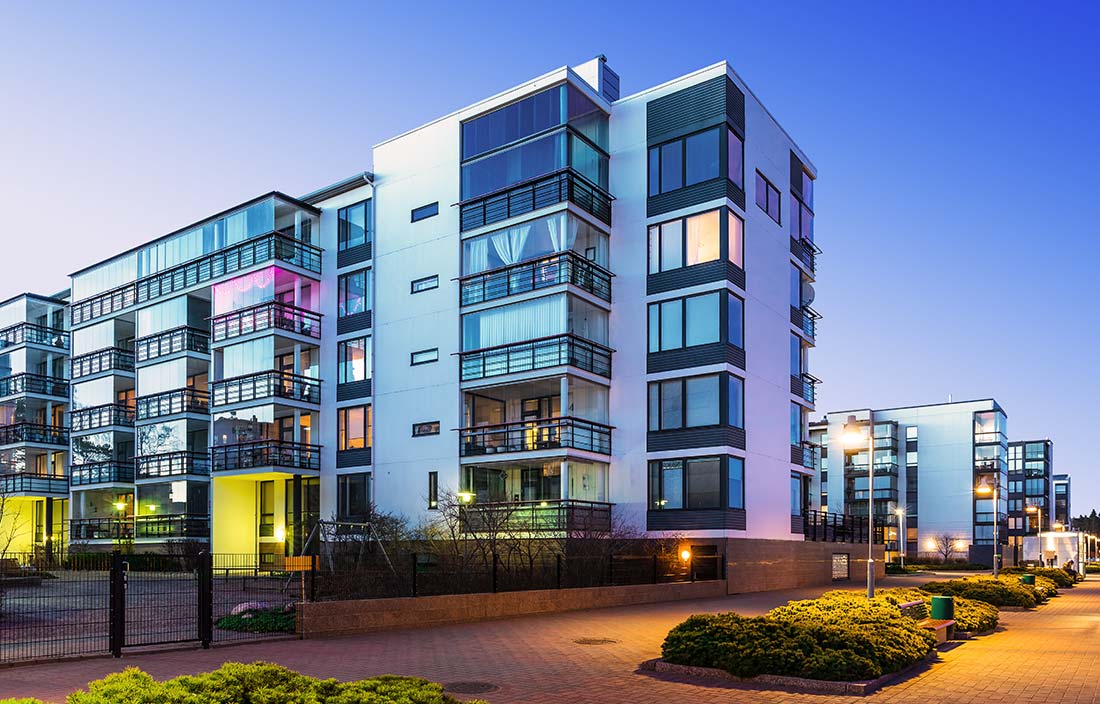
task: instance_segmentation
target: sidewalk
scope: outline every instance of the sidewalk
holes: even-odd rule
[[[578,612],[324,640],[268,642],[231,647],[133,655],[120,660],[100,659],[0,669],[0,697],[35,696],[54,702],[90,681],[132,664],[159,678],[214,669],[225,661],[269,660],[314,676],[356,679],[386,673],[421,676],[438,682],[475,681],[492,683],[500,689],[480,696],[492,704],[562,702],[573,704],[626,701],[635,704],[678,702],[893,702],[1081,702],[1100,701],[1100,579],[1083,583],[1036,612],[1002,613],[1003,631],[942,653],[940,661],[918,677],[865,698],[841,698],[770,691],[749,691],[685,683],[636,672],[639,662],[657,656],[666,631],[691,613],[724,610],[756,615],[791,599],[816,597],[821,588]],[[927,581],[927,577],[894,577],[882,586],[906,586]],[[590,645],[575,642],[586,639],[612,639],[615,643]]]

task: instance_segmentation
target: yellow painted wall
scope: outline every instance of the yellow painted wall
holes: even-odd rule
[[[24,553],[33,552],[34,548],[35,526],[35,502],[41,500],[31,497],[8,497],[4,500],[3,514],[0,518],[0,552],[15,553]]]
[[[256,483],[252,477],[214,477],[212,481],[212,552],[226,554],[254,554],[256,550],[256,537],[258,522],[256,500]]]

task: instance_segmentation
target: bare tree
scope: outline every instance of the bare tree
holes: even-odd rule
[[[950,561],[951,556],[957,552],[956,546],[958,541],[958,538],[948,533],[939,533],[934,538],[936,552],[943,558],[943,562],[946,563]]]

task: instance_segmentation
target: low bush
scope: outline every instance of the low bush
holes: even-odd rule
[[[997,607],[986,602],[959,596],[954,596],[954,619],[958,630],[970,632],[985,632],[995,628],[999,620],[999,611]],[[927,604],[930,614],[933,594],[917,588],[890,588],[878,590],[876,595],[894,603],[899,604],[922,600]],[[829,592],[822,596],[827,597],[835,592]]]
[[[418,678],[384,676],[349,682],[312,678],[273,664],[258,662],[250,664],[227,663],[217,670],[194,676],[183,676],[160,682],[135,667],[90,683],[87,690],[73,693],[67,699],[67,704],[189,704],[193,702],[208,704],[239,704],[243,702],[270,704],[460,704],[457,700],[443,693],[441,686]],[[0,700],[0,704],[43,704],[33,699]]]
[[[1037,576],[1035,586],[1022,584],[1018,575],[1002,575],[998,578],[986,575],[979,575],[960,579],[928,582],[919,588],[927,592],[979,600],[999,607],[1003,606],[1032,608],[1058,593],[1053,581]]]
[[[1073,587],[1076,581],[1076,576],[1061,568],[1051,568],[1033,567],[1029,568],[1015,567],[1012,567],[1001,570],[1001,574],[1012,574],[1016,575],[1028,573],[1051,580],[1059,588],[1069,588]]]
[[[1100,573],[1100,564],[1093,564],[1091,563],[1086,565],[1085,570],[1086,574]]]
[[[914,563],[908,566],[920,571],[982,571],[991,569],[990,566],[981,564],[965,562],[934,563],[921,562],[923,563]]]
[[[294,611],[271,609],[255,609],[245,611],[239,614],[228,615],[218,619],[215,624],[218,629],[256,633],[274,633],[281,632],[296,633],[296,623]]]

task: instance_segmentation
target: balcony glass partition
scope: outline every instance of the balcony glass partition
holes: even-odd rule
[[[560,212],[506,228],[463,240],[463,276],[506,267],[522,262],[568,251],[572,251],[604,268],[608,266],[608,239],[605,234],[585,221],[567,212]]]
[[[608,157],[581,137],[567,129],[563,130],[523,143],[463,165],[461,171],[463,201],[476,198],[570,167],[600,188],[606,190],[608,186]]]
[[[576,297],[565,294],[547,296],[467,314],[462,317],[463,335],[463,351],[471,351],[570,333],[605,346],[608,342],[608,316],[606,311]]]

